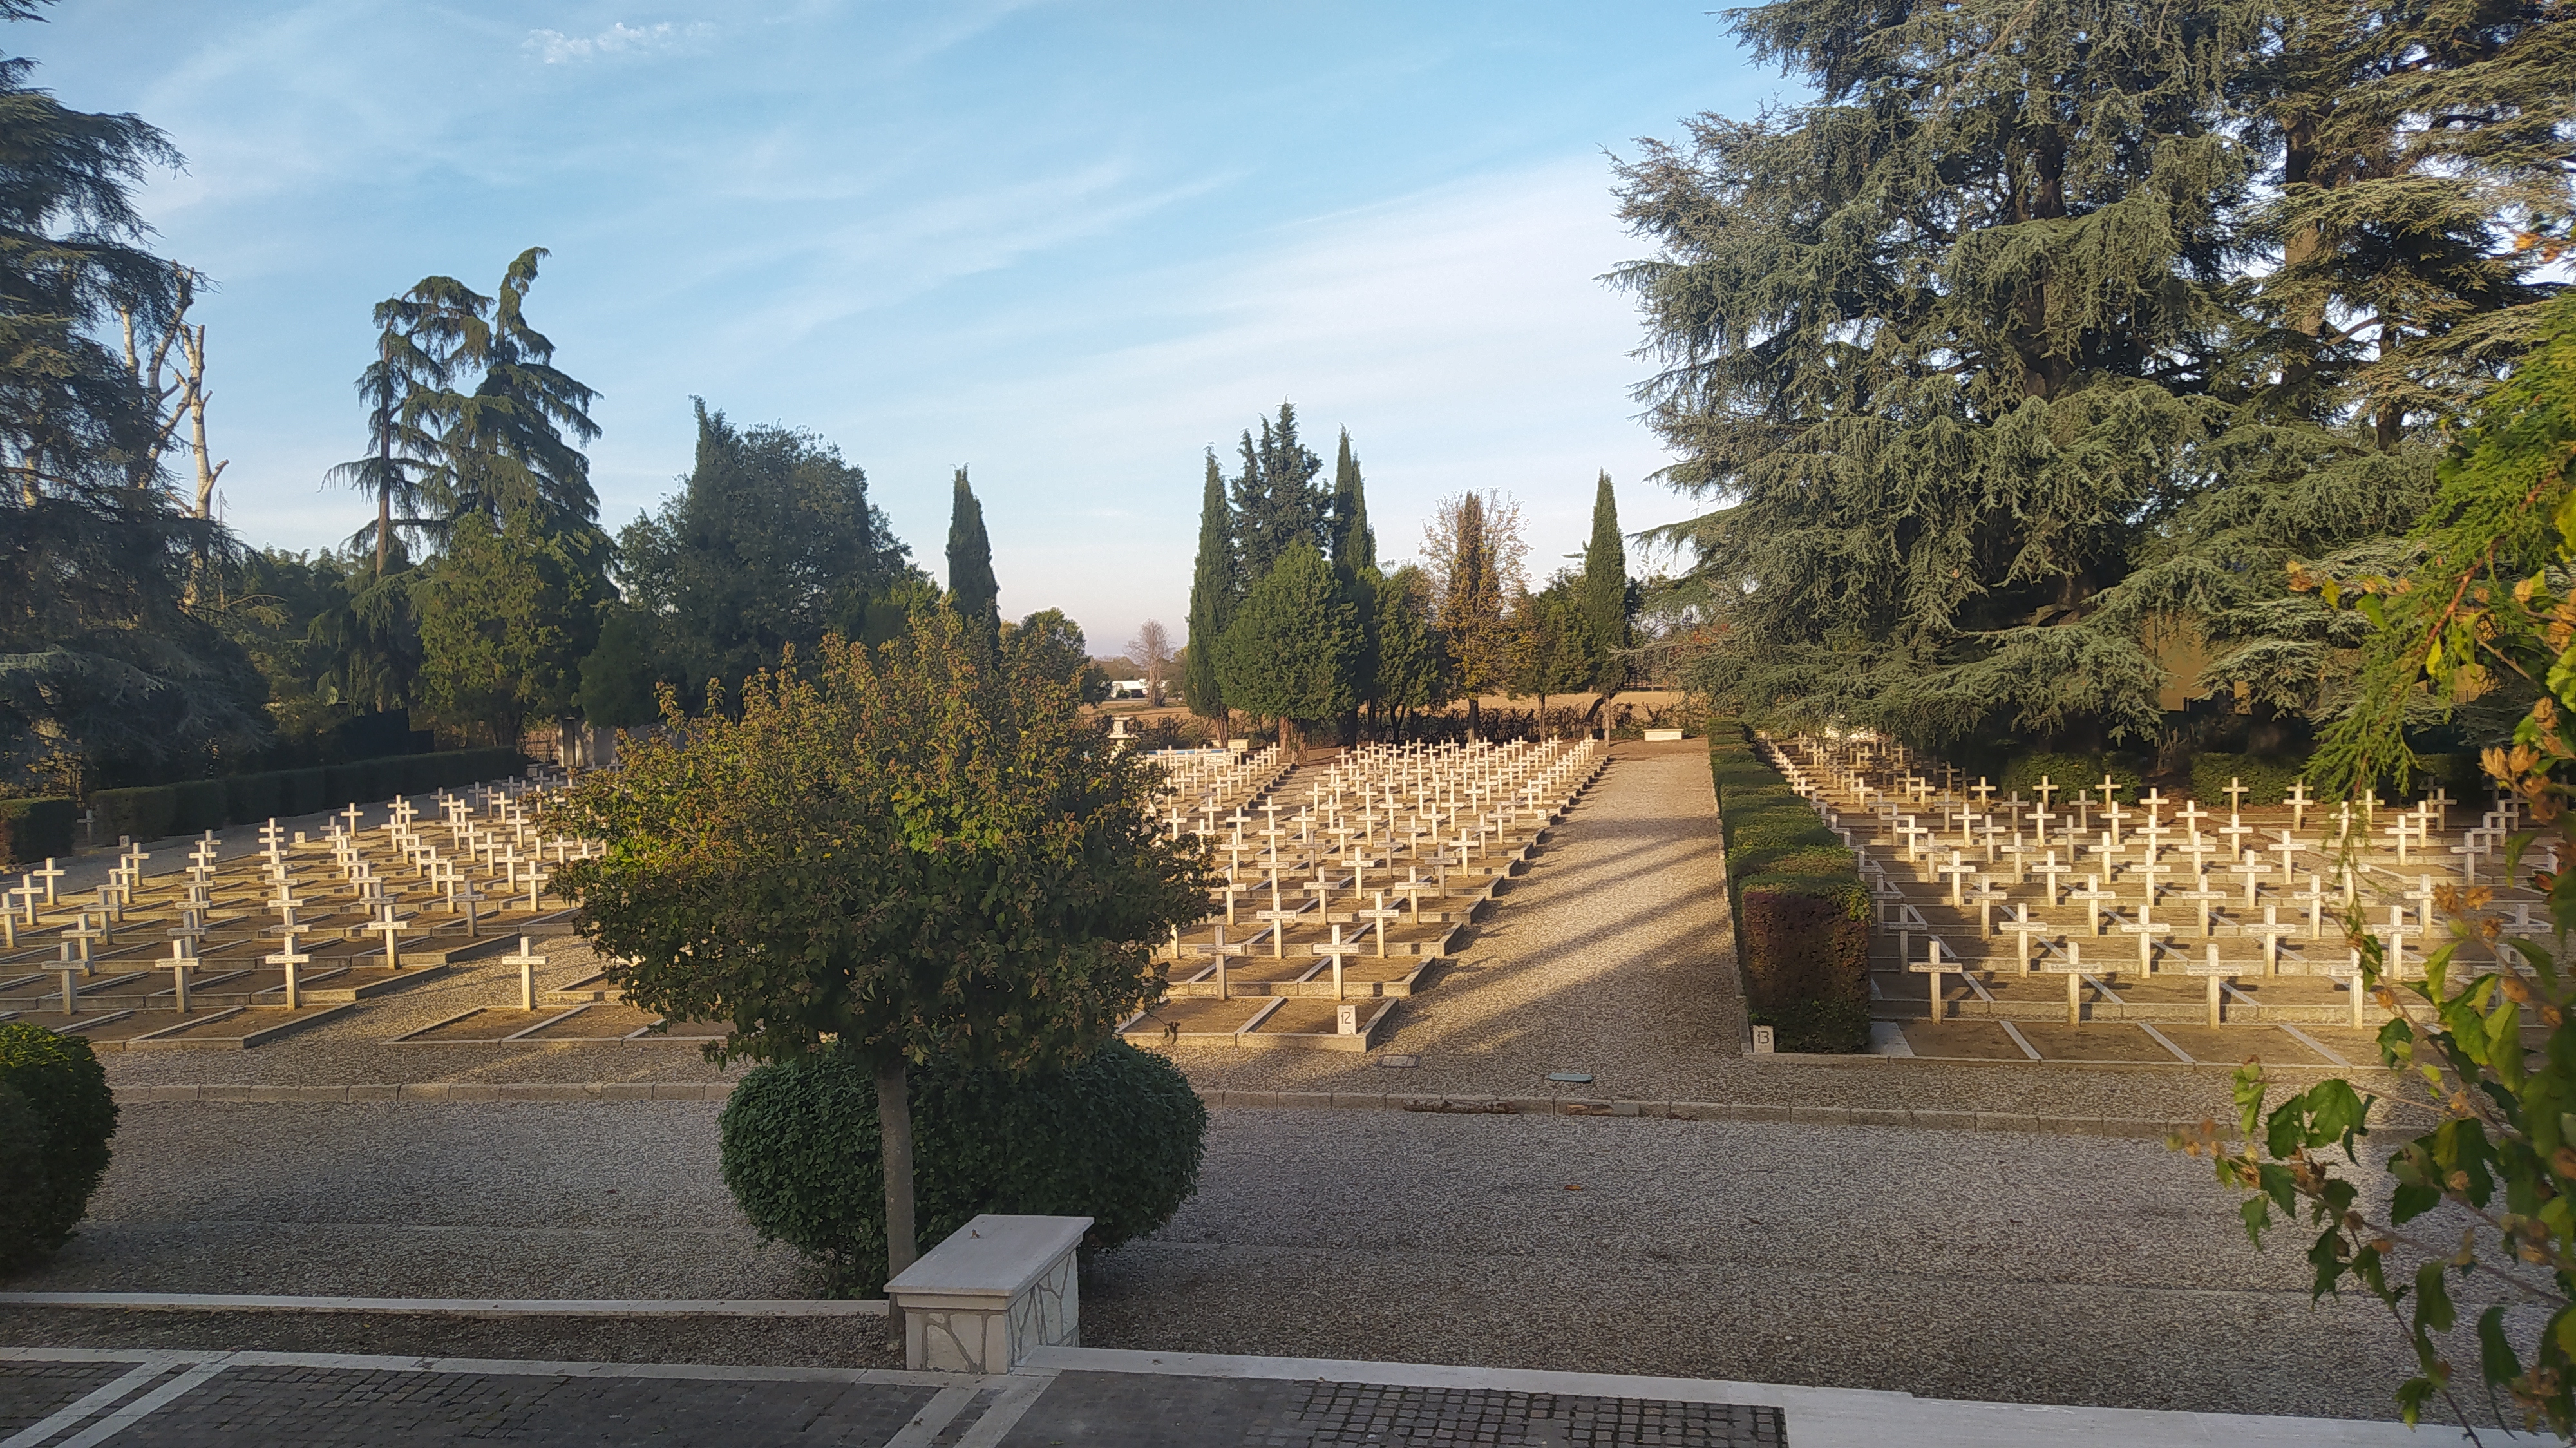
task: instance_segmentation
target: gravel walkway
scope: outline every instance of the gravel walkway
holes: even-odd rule
[[[1165,1232],[1099,1262],[1084,1284],[1087,1345],[1690,1375],[1888,1389],[1963,1398],[2383,1417],[2407,1357],[2383,1316],[2346,1303],[2309,1308],[2296,1244],[2253,1252],[2204,1165],[2145,1142],[1759,1123],[1229,1110],[1215,1113],[1201,1191]],[[14,1290],[141,1290],[353,1295],[731,1297],[804,1295],[811,1285],[791,1255],[753,1240],[715,1177],[715,1107],[684,1102],[580,1105],[159,1106],[130,1109],[93,1223],[49,1269],[7,1283]],[[18,1311],[0,1315],[0,1341],[331,1344],[348,1351],[462,1351],[476,1341],[505,1356],[755,1359],[784,1331],[847,1333],[853,1361],[868,1361],[870,1327],[518,1322],[467,1327],[435,1320]]]

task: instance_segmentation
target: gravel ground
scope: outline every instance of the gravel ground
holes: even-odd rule
[[[78,1238],[46,1268],[10,1283],[17,1290],[534,1298],[726,1298],[811,1296],[815,1286],[791,1250],[758,1244],[717,1175],[717,1104],[595,1102],[576,1105],[502,1103],[358,1104],[335,1107],[226,1105],[128,1107],[122,1114],[111,1171]]]
[[[1980,1399],[2382,1417],[2408,1357],[2383,1315],[2347,1304],[2308,1305],[2295,1243],[2255,1253],[2204,1165],[2145,1142],[1763,1123],[1228,1110],[1215,1113],[1200,1193],[1164,1232],[1098,1261],[1084,1283],[1088,1345],[1687,1375],[1889,1389]],[[129,1111],[94,1219],[60,1259],[9,1288],[502,1297],[749,1297],[806,1295],[814,1285],[788,1252],[756,1243],[715,1177],[715,1106],[641,1103],[142,1106]],[[601,1323],[25,1311],[0,1316],[0,1341],[259,1345],[532,1357],[874,1362],[870,1324]]]
[[[1201,1089],[1595,1098],[1918,1108],[2169,1119],[2229,1114],[2229,1067],[1905,1060],[1881,1057],[1750,1057],[1732,949],[1715,806],[1704,744],[1615,745],[1611,764],[1426,990],[1397,1004],[1379,1049],[1366,1055],[1184,1044],[1170,1053]],[[1590,1072],[1591,1084],[1550,1083],[1551,1072]],[[1390,1070],[1379,1063],[1406,1055],[1419,1065]],[[2327,1072],[2282,1073],[2302,1080]]]

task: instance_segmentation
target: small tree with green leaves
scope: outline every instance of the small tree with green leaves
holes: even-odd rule
[[[2573,297],[2553,304],[2539,341],[2442,467],[2440,498],[2415,537],[2423,562],[2410,576],[2295,579],[2373,625],[2357,706],[2330,735],[2314,769],[2327,790],[2357,792],[2413,766],[2406,731],[2422,718],[2523,702],[2510,742],[2485,751],[2486,771],[2527,805],[2534,828],[2508,843],[2507,876],[2546,895],[2558,944],[2508,939],[2478,911],[2493,900],[2489,888],[2439,887],[2434,906],[2453,920],[2455,939],[2428,954],[2420,980],[2393,973],[2357,909],[2346,926],[2373,997],[2390,1016],[2378,1039],[2386,1065],[2403,1073],[2400,1100],[2439,1123],[2409,1136],[2387,1160],[2397,1187],[2382,1214],[2332,1158],[2355,1160],[2374,1104],[2347,1082],[2331,1079],[2274,1104],[2258,1064],[2237,1073],[2240,1143],[2230,1145],[2213,1122],[2179,1144],[2214,1156],[2221,1182],[2250,1192],[2242,1216],[2253,1239],[2304,1218],[2317,1296],[2357,1287],[2386,1305],[2408,1329],[2418,1368],[2396,1394],[2410,1424],[2438,1395],[2465,1424],[2460,1388],[2522,1425],[2576,1437],[2576,1032],[2576,980],[2558,954],[2576,924],[2576,870],[2529,870],[2526,850],[2541,837],[2576,855],[2576,752],[2564,727],[2576,700],[2576,302]],[[2450,1335],[2467,1329],[2474,1335],[2474,1364],[2453,1361]]]
[[[1183,696],[1191,712],[1216,724],[1222,740],[1230,717],[1217,670],[1221,639],[1232,618],[1240,589],[1230,510],[1224,478],[1212,451],[1206,455],[1201,524],[1189,606],[1182,675]]]
[[[1203,914],[1211,880],[1196,844],[1166,839],[1150,819],[1150,767],[1085,724],[1072,684],[1034,669],[993,671],[957,613],[936,604],[915,615],[910,632],[876,650],[828,639],[811,665],[755,674],[745,685],[738,719],[716,708],[690,718],[665,691],[666,735],[629,741],[616,768],[584,775],[559,805],[559,826],[604,841],[604,856],[567,867],[559,877],[584,908],[585,933],[620,964],[611,973],[636,1003],[676,1019],[724,1020],[733,1028],[710,1052],[716,1059],[796,1060],[833,1048],[856,1053],[873,1067],[882,1130],[890,1276],[915,1259],[907,1066],[932,1062],[1025,1072],[1077,1062],[1163,989],[1153,946]]]
[[[1283,749],[1291,744],[1292,729],[1306,729],[1334,719],[1358,704],[1357,667],[1367,640],[1361,614],[1340,577],[1311,542],[1293,544],[1249,593],[1224,638],[1218,663],[1224,696],[1234,706],[1276,722]]]
[[[418,700],[441,724],[483,728],[496,745],[514,745],[527,717],[559,718],[573,713],[580,694],[582,661],[599,641],[601,587],[591,531],[568,536],[544,529],[532,508],[513,515],[496,531],[478,511],[462,515],[449,532],[449,548],[412,592],[421,651]]]

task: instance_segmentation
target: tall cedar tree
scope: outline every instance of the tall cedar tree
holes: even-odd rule
[[[1292,725],[1298,732],[1340,717],[1360,702],[1356,679],[1366,640],[1363,619],[1346,582],[1310,541],[1292,544],[1266,575],[1253,585],[1224,637],[1219,663],[1224,695],[1233,706],[1276,722],[1282,748],[1292,743]]]
[[[1585,623],[1596,652],[1597,668],[1583,685],[1605,699],[1626,684],[1628,664],[1624,651],[1631,647],[1630,596],[1623,537],[1619,528],[1614,488],[1605,470],[1598,479],[1591,534],[1585,548],[1578,592]]]
[[[1241,580],[1247,589],[1256,586],[1277,560],[1300,542],[1324,551],[1332,548],[1332,498],[1316,481],[1323,462],[1299,440],[1293,406],[1283,400],[1275,419],[1262,418],[1258,437],[1246,430],[1239,445],[1242,472],[1233,482],[1236,548]]]
[[[2331,711],[2321,685],[2357,637],[2284,589],[2288,560],[2391,548],[2430,488],[2430,454],[2401,447],[2488,384],[2529,330],[2512,230],[2566,215],[2565,134],[2569,40],[2538,11],[2468,6],[2395,14],[2287,8],[2178,11],[2108,0],[2037,12],[2006,0],[1940,10],[1770,4],[1737,13],[1738,32],[1817,89],[1817,101],[1750,123],[1702,117],[1687,149],[1655,145],[1624,171],[1626,217],[1665,254],[1622,270],[1668,367],[1643,388],[1656,426],[1684,457],[1668,478],[1729,505],[1689,526],[1724,635],[1701,680],[1755,711],[1876,724],[1933,744],[2004,731],[2093,742],[2169,731],[2157,695],[2169,683],[2278,711]],[[2196,634],[2214,643],[2217,663],[2192,676]]]
[[[100,334],[122,312],[148,332],[170,325],[180,302],[182,270],[140,248],[146,231],[127,194],[152,171],[180,161],[160,131],[134,116],[75,112],[29,82],[34,62],[7,56],[0,66],[0,356],[0,604],[0,793],[53,792],[204,763],[211,754],[254,747],[266,733],[261,682],[247,656],[190,603],[196,559],[232,567],[240,551],[220,524],[190,516],[154,477],[135,474],[156,443],[159,421],[152,399]],[[0,3],[0,19],[35,19],[35,3]]]
[[[1376,540],[1368,521],[1362,475],[1346,428],[1339,436],[1329,520],[1332,562],[1355,573],[1377,567]]]
[[[1189,605],[1182,693],[1192,714],[1217,722],[1222,733],[1229,712],[1219,675],[1220,644],[1240,596],[1239,571],[1225,481],[1212,450],[1206,456],[1201,525]]]
[[[423,517],[429,498],[424,482],[438,459],[439,440],[425,424],[426,412],[419,399],[447,385],[454,365],[452,330],[471,304],[489,303],[449,277],[429,277],[405,294],[378,303],[372,317],[378,329],[376,355],[362,372],[355,387],[367,406],[368,454],[332,468],[330,478],[374,497],[377,518],[353,535],[350,543],[373,548],[375,576],[386,576],[398,527],[417,532],[432,521]]]
[[[970,488],[967,469],[962,465],[955,470],[951,522],[946,548],[949,596],[952,607],[987,644],[999,645],[998,583],[992,565],[991,548],[980,504]]]
[[[497,531],[478,511],[467,511],[448,531],[448,549],[413,592],[421,654],[415,700],[440,724],[480,730],[490,744],[513,745],[528,718],[556,719],[573,713],[580,687],[580,661],[597,646],[600,602],[597,577],[567,535],[547,529],[535,509],[520,509]]]
[[[1682,454],[1671,480],[1733,501],[1697,530],[1705,566],[1730,580],[1728,633],[1705,682],[1753,708],[1849,719],[1944,743],[1998,723],[2031,730],[2153,731],[2157,667],[2133,633],[2088,625],[2097,593],[2126,576],[2141,542],[2186,499],[2180,451],[2201,432],[2230,256],[2222,215],[2246,182],[2221,126],[2221,15],[2096,0],[2038,10],[2003,0],[1891,12],[1845,0],[1819,5],[1780,2],[1734,13],[1739,34],[1817,89],[1817,101],[1746,123],[1701,117],[1688,152],[1656,143],[1624,170],[1626,219],[1665,244],[1666,258],[1623,268],[1667,367],[1642,389],[1655,428]]]
[[[907,1067],[928,1062],[1027,1071],[1072,1065],[1163,990],[1151,952],[1171,931],[1203,916],[1211,877],[1196,839],[1167,840],[1151,820],[1151,768],[1082,721],[1072,683],[1037,670],[994,671],[974,627],[934,601],[904,636],[876,651],[829,640],[809,667],[753,676],[739,716],[687,717],[664,691],[669,731],[629,743],[616,768],[583,775],[559,806],[561,827],[605,842],[604,857],[567,866],[558,877],[584,908],[584,925],[632,1000],[674,1018],[730,1022],[719,1057],[785,1061],[842,1048],[874,1064],[884,1145],[890,1276],[912,1262],[915,1248]]]

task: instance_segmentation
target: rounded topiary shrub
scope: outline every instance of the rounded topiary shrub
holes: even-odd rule
[[[1001,1072],[932,1065],[910,1071],[917,1243],[925,1252],[979,1213],[1091,1216],[1084,1251],[1108,1250],[1160,1226],[1194,1193],[1203,1153],[1207,1111],[1178,1069],[1162,1057],[1113,1039],[1072,1070],[1015,1078]],[[884,1196],[873,1071],[863,1058],[834,1050],[809,1061],[764,1066],[748,1074],[733,1092],[721,1119],[721,1165],[726,1184],[761,1237],[791,1245],[827,1270],[833,1291],[851,1295],[881,1294],[885,1278]]]
[[[103,1070],[87,1040],[57,1035],[29,1022],[0,1023],[0,1086],[20,1099],[33,1119],[33,1152],[0,1151],[0,1160],[32,1162],[35,1181],[0,1193],[0,1253],[0,1265],[16,1267],[33,1255],[53,1251],[71,1236],[107,1168],[118,1111]]]

